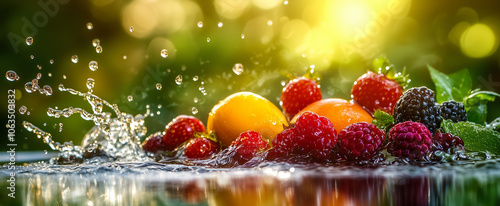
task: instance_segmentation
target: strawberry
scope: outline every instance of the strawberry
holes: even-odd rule
[[[374,67],[380,73],[376,73],[369,71],[360,77],[355,81],[351,91],[351,96],[354,101],[372,114],[378,109],[392,115],[396,103],[403,93],[403,86],[408,82],[407,77],[399,73],[393,76],[393,66],[389,64],[385,58],[379,58],[374,61]]]
[[[210,139],[201,137],[197,137],[192,139],[187,143],[184,153],[185,157],[189,158],[190,159],[206,159],[210,157],[212,155],[218,152],[219,152],[220,148],[219,144],[216,142]]]
[[[201,133],[205,132],[205,127],[202,122],[195,117],[191,116],[183,115],[179,115],[172,121],[166,126],[165,133],[163,137],[163,142],[165,145],[165,149],[169,150],[173,150],[180,145],[192,137],[198,132]]]
[[[280,103],[286,116],[290,119],[295,116],[298,112],[310,104],[317,101],[322,99],[322,94],[319,85],[314,80],[304,77],[300,77],[292,80],[283,88],[281,96],[281,101]]]
[[[240,134],[240,136],[234,141],[233,141],[228,150],[234,150],[233,160],[237,162],[241,165],[253,158],[257,153],[264,151],[270,148],[269,144],[263,140],[261,135],[257,132],[253,131],[248,131]]]

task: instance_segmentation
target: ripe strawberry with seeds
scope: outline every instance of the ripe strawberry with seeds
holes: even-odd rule
[[[305,77],[300,77],[292,80],[283,88],[281,96],[281,105],[286,116],[290,119],[295,116],[298,112],[310,104],[317,101],[322,99],[322,94],[319,86],[316,81]]]
[[[210,157],[212,155],[218,152],[219,152],[220,148],[219,144],[216,142],[208,138],[201,137],[197,137],[192,139],[187,143],[184,153],[184,156],[190,159],[206,159]]]
[[[354,101],[372,114],[378,109],[392,115],[396,103],[403,93],[403,88],[408,81],[406,76],[400,73],[394,74],[394,70],[393,66],[389,64],[385,58],[379,58],[374,61],[374,68],[379,71],[376,73],[369,71],[360,77],[355,81],[351,91],[351,96]]]
[[[163,141],[167,150],[172,150],[192,137],[198,132],[201,133],[205,132],[205,127],[202,122],[195,117],[186,115],[179,115],[171,122],[166,126],[165,133],[163,137]]]

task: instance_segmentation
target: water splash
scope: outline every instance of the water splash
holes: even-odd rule
[[[176,75],[175,82],[177,85],[181,85],[183,83],[183,79],[182,75],[178,75],[177,77]]]
[[[15,81],[20,79],[20,78],[15,71],[11,70],[8,70],[6,73],[6,79],[9,81]]]
[[[103,49],[101,45],[97,45],[96,48],[96,53],[99,53],[97,54],[102,53]]]
[[[67,92],[73,95],[82,97],[92,106],[92,113],[80,108],[69,107],[60,110],[49,107],[47,110],[47,116],[57,118],[64,117],[68,118],[74,114],[79,114],[82,119],[89,121],[93,121],[95,125],[84,137],[81,146],[76,146],[70,142],[66,142],[63,144],[54,141],[51,134],[42,130],[31,123],[26,121],[23,122],[23,126],[29,131],[34,133],[53,149],[61,152],[56,160],[60,163],[69,163],[82,162],[85,157],[92,157],[99,154],[109,156],[116,160],[125,161],[143,161],[148,159],[140,147],[140,139],[146,134],[147,129],[144,125],[144,117],[150,114],[132,116],[134,115],[121,112],[116,104],[112,104],[93,94],[92,95],[93,79],[90,81],[88,78],[87,85],[90,90],[85,93],[70,88],[66,88],[63,84],[59,85],[58,89],[63,92]],[[112,118],[112,113],[103,111],[105,106],[109,108],[115,113],[116,117]],[[62,129],[62,124],[58,124],[61,131]]]
[[[89,65],[90,70],[95,71],[98,69],[98,63],[95,61],[91,61],[90,60]]]
[[[33,44],[33,37],[30,36],[26,38],[26,43],[29,47],[30,46]]]
[[[240,63],[236,63],[233,67],[232,69],[235,74],[237,75],[241,75],[244,71],[243,65]]]
[[[161,57],[165,58],[168,57],[168,50],[166,49],[162,49],[161,52]]]
[[[96,46],[100,45],[100,40],[98,38],[94,38],[92,41],[93,48],[94,47],[98,47]]]

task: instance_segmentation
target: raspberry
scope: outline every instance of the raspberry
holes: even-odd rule
[[[464,149],[464,145],[463,140],[459,137],[449,133],[442,133],[438,131],[434,134],[433,141],[433,150],[438,150],[447,151],[452,147],[456,147],[460,149]]]
[[[156,133],[151,135],[146,138],[142,144],[142,149],[147,153],[155,154],[160,151],[164,151],[168,149],[167,148],[163,141],[163,136],[160,131]]]
[[[418,87],[416,88],[412,88],[406,91],[401,97],[396,104],[394,109],[394,113],[395,123],[399,123],[407,121],[421,122],[423,124],[428,128],[430,132],[434,133],[440,126],[442,119],[441,114],[441,110],[439,109],[439,105],[437,105],[435,96],[434,92],[426,87]]]
[[[227,166],[231,167],[244,164],[252,159],[270,148],[270,146],[267,142],[263,140],[261,135],[257,132],[253,131],[248,131],[240,134],[238,138],[232,142],[230,146],[222,151],[217,155],[217,164],[221,166]]]
[[[338,151],[342,157],[348,160],[367,160],[372,158],[376,152],[382,148],[382,144],[386,136],[382,130],[378,129],[376,125],[363,122],[355,123],[350,125],[341,131],[338,136]]]
[[[331,152],[337,143],[337,133],[331,122],[327,118],[311,112],[305,112],[299,116],[294,126],[291,128],[286,129],[277,135],[273,142],[273,147],[269,152],[268,159],[272,160],[286,158],[293,161],[293,158],[321,162],[327,161],[330,157]]]
[[[431,133],[424,124],[417,122],[406,121],[395,125],[389,132],[389,143],[387,147],[387,151],[392,155],[398,157],[408,157],[411,159],[417,159],[422,157],[428,153],[432,145]]]
[[[467,114],[463,104],[455,101],[446,101],[441,104],[440,107],[441,112],[443,119],[448,119],[454,122],[465,121],[467,120]]]

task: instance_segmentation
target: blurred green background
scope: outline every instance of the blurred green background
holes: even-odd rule
[[[492,1],[475,1],[387,0],[369,1],[333,0],[329,1],[279,0],[216,0],[212,1],[178,0],[96,0],[82,1],[60,0],[21,1],[7,0],[0,3],[1,20],[0,25],[0,65],[3,73],[13,69],[21,78],[17,81],[1,80],[3,118],[7,117],[7,89],[16,89],[16,110],[25,105],[29,114],[16,113],[16,142],[19,146],[18,150],[50,150],[50,148],[22,127],[22,121],[28,121],[53,134],[54,140],[80,142],[85,133],[93,126],[92,122],[82,120],[78,115],[57,119],[46,116],[47,107],[79,107],[91,111],[90,105],[81,98],[56,90],[59,84],[85,92],[87,78],[95,78],[94,93],[108,101],[117,104],[123,112],[135,114],[145,113],[147,104],[154,115],[146,120],[149,134],[162,130],[171,119],[180,114],[191,114],[205,122],[213,105],[230,94],[239,91],[251,91],[266,97],[278,106],[280,93],[287,75],[302,75],[308,67],[314,67],[322,76],[321,87],[324,98],[334,97],[349,99],[353,81],[369,69],[374,57],[385,56],[401,71],[405,67],[412,80],[410,86],[426,86],[434,88],[426,67],[427,63],[445,73],[452,73],[464,68],[470,69],[474,88],[500,92],[500,53],[498,49],[500,30],[499,4]],[[38,84],[51,86],[55,94],[48,96],[38,93],[26,93],[23,85],[35,78],[38,72],[43,75]],[[489,121],[500,115],[500,104],[498,100],[489,104]],[[231,69],[238,63],[243,64],[243,72],[239,75]],[[102,52],[98,54],[92,42],[95,38],[99,39]],[[92,72],[88,66],[91,60],[98,61],[98,69]],[[33,37],[33,43],[30,47],[24,42],[27,36]],[[169,51],[166,58],[161,56],[161,49]],[[78,63],[71,61],[72,55],[78,55]]]

